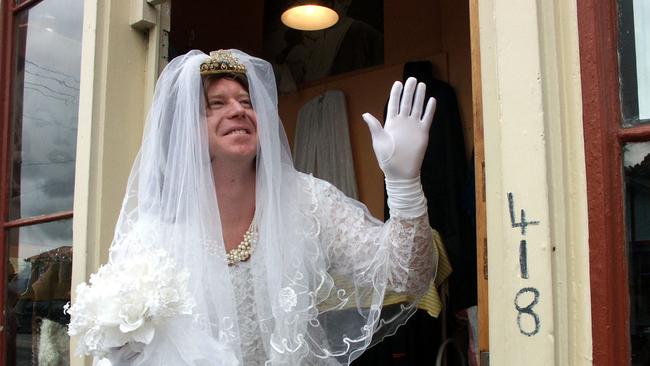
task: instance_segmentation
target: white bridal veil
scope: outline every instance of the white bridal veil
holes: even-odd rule
[[[255,219],[259,238],[251,259],[252,273],[250,284],[255,295],[255,312],[269,365],[347,365],[365,349],[393,332],[415,310],[412,297],[381,315],[382,303],[390,279],[389,266],[390,255],[383,249],[374,250],[363,268],[337,273],[324,236],[326,222],[322,220],[312,191],[301,174],[294,169],[285,133],[278,115],[275,79],[269,63],[236,50],[230,50],[245,65],[252,103],[257,116],[259,141],[257,160],[256,205]],[[133,362],[142,365],[220,365],[242,360],[242,331],[237,308],[236,293],[226,259],[212,170],[209,156],[204,94],[199,67],[209,57],[200,51],[192,51],[171,61],[158,80],[152,106],[148,116],[141,149],[133,166],[111,249],[110,262],[117,262],[133,256],[144,255],[151,249],[165,249],[180,268],[189,272],[189,291],[196,302],[191,316],[175,318],[159,326],[153,340]],[[363,245],[367,240],[365,226],[372,226],[377,233],[375,241],[385,240],[389,232],[356,201],[342,198],[345,206],[362,213],[358,221],[348,222],[351,231],[358,230],[356,241],[345,245]],[[327,222],[337,222],[336,217],[330,217]],[[407,259],[398,266],[409,266]]]

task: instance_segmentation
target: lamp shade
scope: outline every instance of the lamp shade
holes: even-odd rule
[[[336,24],[339,18],[338,14],[333,10],[325,6],[309,4],[304,4],[291,7],[284,12],[281,16],[282,23],[291,28],[300,30],[311,31],[324,29]]]

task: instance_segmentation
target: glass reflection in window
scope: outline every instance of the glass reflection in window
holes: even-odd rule
[[[79,91],[83,0],[45,0],[15,15],[14,43],[15,67],[13,78],[11,165],[9,218],[14,219],[71,210],[73,197]]]
[[[621,104],[623,117],[622,121],[624,128],[644,123],[650,123],[650,20],[650,3],[646,0],[618,0],[619,28],[619,66],[621,86]]]
[[[650,365],[650,141],[641,143],[631,143],[624,145],[625,202],[626,218],[626,234],[629,270],[630,312],[630,330],[632,350],[632,365]]]
[[[69,365],[69,338],[66,333],[69,316],[63,313],[63,307],[70,299],[72,260],[72,220],[63,220],[53,222],[11,229],[7,233],[7,242],[9,249],[9,259],[7,265],[7,300],[5,304],[7,331],[7,347],[8,365]]]

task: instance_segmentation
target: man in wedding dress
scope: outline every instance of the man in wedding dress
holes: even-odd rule
[[[415,306],[434,278],[437,260],[419,175],[436,100],[425,101],[425,86],[412,78],[404,83],[395,82],[391,91],[386,121],[383,125],[369,113],[363,115],[372,135],[374,152],[385,175],[391,219],[384,223],[372,217],[363,204],[349,198],[329,183],[294,170],[287,140],[278,114],[276,84],[270,63],[236,50],[222,50],[206,55],[196,50],[172,60],[160,76],[140,151],[133,167],[108,262],[117,295],[100,301],[88,295],[100,283],[101,273],[78,295],[71,309],[70,334],[79,336],[80,352],[98,356],[96,361],[120,365],[348,365],[368,347],[390,335],[415,311]],[[382,314],[383,299],[388,293],[400,295],[402,305],[389,314]],[[173,268],[179,281],[146,281],[160,274],[157,267]],[[130,265],[137,270],[121,283],[119,273]],[[163,266],[145,264],[158,255]]]

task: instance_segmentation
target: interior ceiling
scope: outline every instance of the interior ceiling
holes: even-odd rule
[[[243,2],[217,2],[213,0],[196,0],[190,1],[172,0],[170,43],[170,54],[172,58],[193,49],[199,49],[206,52],[216,49],[236,48],[253,55],[264,57],[269,56],[264,53],[264,36],[286,27],[280,21],[280,15],[288,6],[291,1],[285,0],[251,0]],[[347,15],[355,19],[360,20],[383,32],[383,1],[371,0],[332,0],[328,2],[339,9],[345,8]]]

